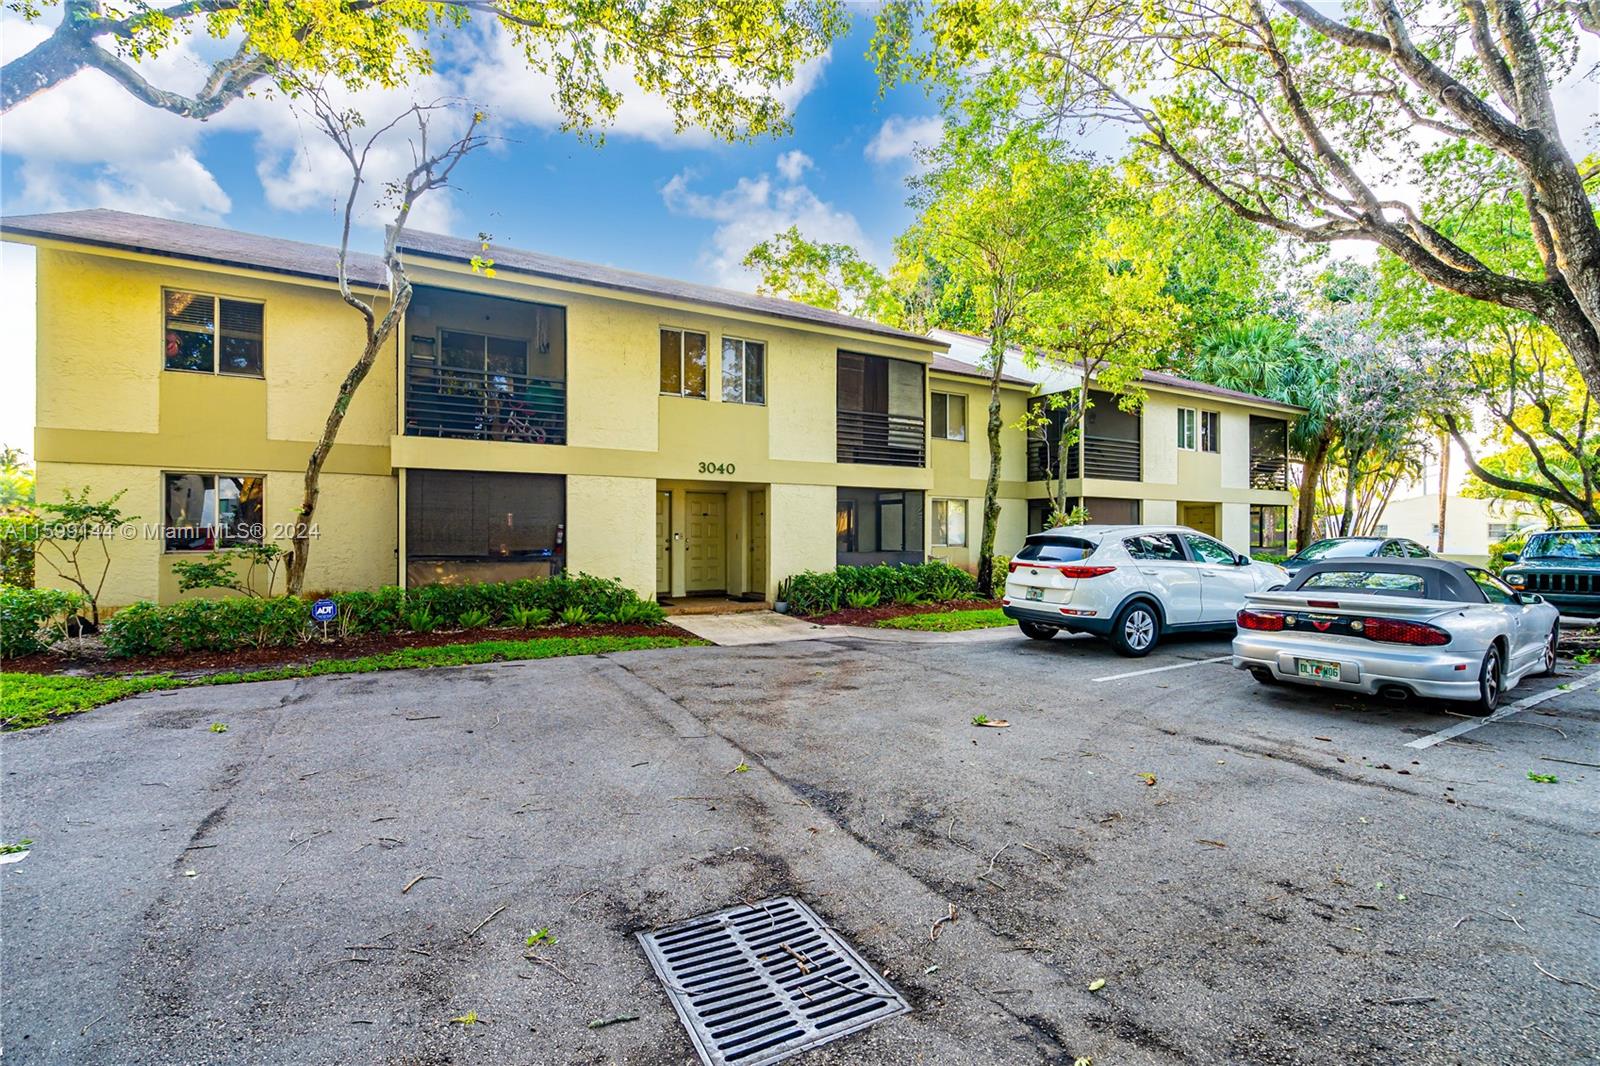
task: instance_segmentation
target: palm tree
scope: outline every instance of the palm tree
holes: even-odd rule
[[[1335,438],[1334,418],[1338,379],[1336,363],[1302,336],[1293,322],[1271,316],[1258,316],[1217,328],[1200,341],[1190,373],[1199,380],[1302,407],[1306,411],[1293,422],[1287,443],[1302,463],[1296,522],[1296,547],[1303,547],[1313,540],[1317,487]]]

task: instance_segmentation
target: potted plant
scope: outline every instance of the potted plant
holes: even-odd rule
[[[774,605],[774,609],[777,613],[784,614],[788,613],[789,607],[789,598],[792,586],[791,579],[785,578],[778,584]]]

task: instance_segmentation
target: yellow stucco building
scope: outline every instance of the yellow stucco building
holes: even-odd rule
[[[705,592],[770,600],[785,575],[848,563],[944,558],[971,567],[982,517],[987,386],[971,364],[949,356],[950,342],[792,303],[495,246],[493,278],[472,269],[478,242],[411,233],[401,245],[415,293],[393,344],[361,386],[325,469],[307,590],[539,575],[566,569],[619,579],[642,594],[678,597]],[[259,539],[286,544],[308,456],[341,380],[362,346],[361,318],[338,298],[331,248],[98,209],[5,219],[3,237],[37,248],[37,458],[39,499],[58,500],[65,488],[122,494],[121,507],[141,520],[115,544],[103,605],[179,598],[173,561]],[[1082,481],[1079,495],[1172,501],[1146,520],[1203,519],[1180,500],[1217,507],[1215,531],[1242,549],[1251,534],[1228,507],[1288,504],[1286,491],[1249,487],[1247,458],[1184,454],[1148,433],[1135,482]],[[1038,385],[1012,377],[1002,390],[1005,431],[998,552],[1014,551],[1047,494],[1019,423]],[[1235,395],[1211,398],[1236,423],[1265,402]],[[369,293],[381,293],[381,263],[362,257],[352,275]],[[1151,496],[1146,471],[1173,482]],[[1092,440],[1086,456],[1091,476],[1100,460]]]

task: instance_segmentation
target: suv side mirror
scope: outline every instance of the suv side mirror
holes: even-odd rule
[[[1504,562],[1507,564],[1514,564],[1520,561],[1520,554],[1515,552],[1508,552],[1503,557]]]

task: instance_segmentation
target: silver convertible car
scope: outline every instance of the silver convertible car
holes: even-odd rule
[[[1403,698],[1411,695],[1473,702],[1481,713],[1493,712],[1503,693],[1531,674],[1554,674],[1559,638],[1559,612],[1539,596],[1517,592],[1485,570],[1439,559],[1382,560],[1361,558],[1306,566],[1283,590],[1250,594],[1238,614],[1232,662],[1264,683],[1290,682],[1341,691]]]

